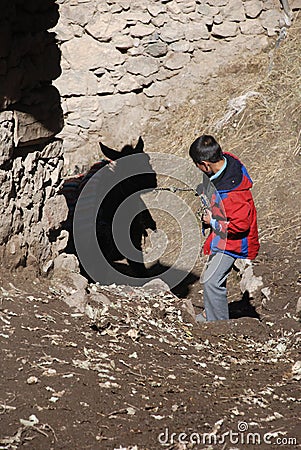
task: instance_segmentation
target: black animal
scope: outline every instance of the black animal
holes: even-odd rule
[[[143,260],[142,247],[143,238],[147,237],[147,229],[156,230],[156,224],[141,198],[140,193],[148,191],[157,187],[157,177],[150,164],[149,157],[144,151],[144,142],[140,136],[136,146],[127,145],[119,152],[100,143],[101,149],[106,158],[93,165],[87,173],[67,179],[64,183],[61,193],[65,196],[69,210],[68,218],[64,226],[69,232],[68,252],[75,252],[73,233],[73,226],[74,212],[80,195],[88,182],[93,178],[92,192],[95,198],[91,195],[83,196],[82,204],[94,202],[98,202],[101,195],[103,184],[110,184],[110,188],[99,204],[95,227],[98,244],[102,254],[111,265],[115,262],[126,258],[122,249],[125,249],[127,262],[134,276],[139,277],[145,277],[147,273]],[[81,219],[85,224],[85,211],[85,207],[81,207]],[[118,216],[118,212],[124,202],[125,207]],[[102,279],[93,280],[101,282],[106,278],[104,272]],[[134,249],[134,255],[131,259],[131,248]],[[119,239],[122,245],[120,249]]]

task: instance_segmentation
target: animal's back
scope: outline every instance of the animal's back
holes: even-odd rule
[[[70,232],[72,232],[72,225],[75,208],[80,194],[82,190],[86,184],[96,172],[102,168],[110,162],[106,160],[100,160],[91,166],[91,167],[87,173],[77,175],[67,179],[64,182],[60,192],[65,198],[67,203],[68,209],[68,216],[66,221],[64,225],[66,229]]]

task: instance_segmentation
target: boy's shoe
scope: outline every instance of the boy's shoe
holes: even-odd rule
[[[201,314],[197,314],[195,317],[196,322],[207,322],[206,318],[204,317],[203,313],[199,313]]]

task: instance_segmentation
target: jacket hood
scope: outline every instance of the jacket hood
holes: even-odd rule
[[[237,157],[229,153],[224,152],[224,156],[227,160],[227,166],[225,170],[224,170],[219,177],[212,181],[216,189],[220,192],[226,192],[235,190],[239,191],[251,189],[253,184],[252,180],[249,175],[246,168]]]

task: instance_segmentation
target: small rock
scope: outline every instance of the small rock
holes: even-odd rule
[[[87,303],[85,290],[83,289],[77,291],[70,295],[63,298],[63,301],[71,307],[71,308],[75,308],[77,311],[81,312],[85,312],[86,304]]]
[[[78,260],[76,256],[71,254],[62,253],[54,259],[54,272],[61,273],[62,271],[78,273],[80,272],[79,264]]]
[[[266,288],[262,288],[261,291],[262,293],[269,302],[270,300],[271,289],[268,287],[264,287]]]
[[[135,415],[136,414],[136,410],[132,407],[128,407],[127,410],[127,414],[131,415]]]
[[[232,37],[236,36],[238,31],[238,27],[237,23],[233,22],[226,22],[226,21],[220,24],[214,24],[212,30],[212,35],[215,36],[223,38]]]
[[[293,0],[292,4],[291,5],[292,10],[296,10],[301,9],[301,0]]]
[[[155,27],[147,25],[140,24],[138,23],[137,25],[133,26],[130,30],[131,36],[136,37],[142,38],[142,37],[150,35],[155,32]]]
[[[196,316],[194,308],[191,300],[189,299],[183,299],[185,300],[180,300],[181,303],[180,308],[182,311],[183,316],[183,320],[187,322],[191,322],[195,324],[196,322]]]
[[[157,278],[148,282],[143,285],[143,289],[149,292],[155,293],[164,292],[170,292],[170,289],[168,285],[164,281],[159,278]]]
[[[187,54],[176,53],[173,53],[169,54],[165,61],[164,66],[169,69],[172,70],[180,69],[188,64],[190,60],[190,56]]]
[[[178,41],[185,38],[184,31],[177,26],[173,24],[171,25],[167,25],[163,27],[160,31],[160,37],[163,42],[170,43]]]
[[[244,3],[243,7],[244,6],[246,17],[254,19],[254,18],[258,17],[261,12],[263,8],[262,2],[258,0],[251,0],[249,1]]]
[[[166,44],[162,42],[156,42],[158,43],[153,43],[148,46],[146,50],[146,52],[150,55],[154,57],[160,57],[166,55],[168,48]]]
[[[42,268],[43,273],[47,274],[53,266],[53,260],[50,260],[44,264]]]
[[[56,369],[49,368],[45,370],[42,374],[42,376],[55,376],[57,373]]]
[[[28,378],[26,382],[28,382],[26,383],[30,385],[34,384],[36,384],[40,381],[39,380],[36,376],[32,376]]]
[[[240,282],[240,288],[242,293],[248,291],[251,296],[259,287],[263,285],[262,278],[261,276],[257,277],[254,275],[252,266],[250,265],[243,271],[242,276],[242,278]]]
[[[109,305],[111,304],[111,300],[105,295],[101,293],[93,293],[86,296],[87,298],[87,302],[90,303],[94,303],[104,305]]]
[[[292,377],[293,379],[298,381],[301,380],[301,361],[297,361],[293,366],[292,369]]]
[[[20,423],[26,427],[30,427],[38,424],[39,422],[39,420],[34,414],[29,417],[29,420],[24,419],[20,419]]]

